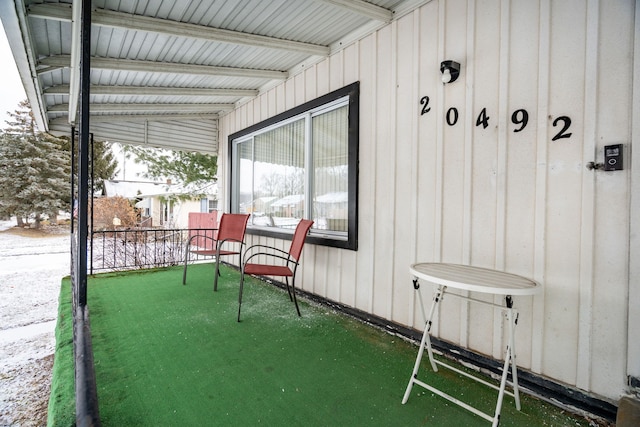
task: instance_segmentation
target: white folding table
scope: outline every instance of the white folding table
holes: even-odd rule
[[[413,277],[413,285],[418,294],[425,323],[424,330],[414,368],[403,398],[402,403],[406,404],[414,383],[462,407],[491,422],[493,426],[498,426],[504,393],[514,397],[517,411],[520,407],[515,350],[515,329],[518,314],[513,305],[512,295],[529,296],[538,292],[541,288],[540,284],[533,280],[520,276],[500,271],[464,265],[440,263],[417,263],[410,266],[410,272]],[[446,294],[472,302],[490,306],[505,312],[508,325],[508,340],[501,379],[499,387],[493,384],[434,358],[430,338],[430,330],[435,310],[448,288],[454,288],[459,290],[505,296],[504,306],[476,299],[469,296],[452,293]],[[426,348],[432,368],[436,372],[439,365],[463,375],[499,391],[494,416],[487,414],[468,404],[457,399],[418,379],[418,373],[425,348]],[[428,316],[425,311],[419,281],[419,279],[437,285]],[[510,365],[512,373],[512,393],[505,390]]]

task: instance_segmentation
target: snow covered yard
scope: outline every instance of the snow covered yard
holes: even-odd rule
[[[0,221],[0,426],[46,426],[47,410],[55,341],[54,333],[61,279],[69,274],[70,242],[69,230],[65,227],[53,227],[42,230],[22,229],[14,227],[15,222]]]

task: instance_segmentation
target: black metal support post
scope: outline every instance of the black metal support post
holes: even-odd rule
[[[75,369],[76,425],[91,427],[100,425],[96,382],[91,341],[91,333],[89,323],[89,310],[87,304],[87,255],[89,204],[90,187],[92,183],[89,178],[89,167],[91,162],[90,141],[90,80],[91,14],[92,4],[91,0],[81,0],[80,44],[80,65],[79,128],[77,215],[77,226],[75,236],[75,250],[73,262],[74,270],[71,274],[74,279],[74,346]]]

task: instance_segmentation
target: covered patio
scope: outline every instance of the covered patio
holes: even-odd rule
[[[635,0],[569,0],[565,1],[457,0],[180,0],[134,1],[9,0],[0,2],[0,14],[39,129],[78,138],[79,211],[72,270],[76,371],[85,380],[76,382],[77,424],[98,426],[99,369],[95,379],[89,313],[94,298],[86,262],[90,138],[217,155],[220,208],[224,212],[252,214],[245,243],[287,247],[291,231],[245,207],[274,194],[262,194],[257,171],[268,172],[276,164],[299,169],[286,180],[288,194],[305,194],[286,218],[315,220],[298,275],[304,295],[413,337],[424,325],[422,308],[411,284],[409,269],[415,263],[448,263],[528,277],[541,285],[539,293],[515,299],[518,312],[518,365],[523,371],[523,382],[546,398],[613,421],[621,403],[632,402],[640,409],[640,168],[640,150],[631,150],[633,141],[640,140],[640,60],[640,10]],[[439,348],[488,372],[501,362],[510,337],[501,312],[447,298],[438,308],[434,333]],[[487,305],[504,303],[500,295],[479,295]],[[339,194],[345,198],[323,207],[323,195]],[[251,319],[224,329],[230,333],[252,325]],[[106,301],[96,316],[114,315]]]

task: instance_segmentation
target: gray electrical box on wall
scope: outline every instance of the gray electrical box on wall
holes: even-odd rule
[[[623,144],[616,144],[614,145],[609,145],[604,147],[604,170],[607,171],[623,170]]]

